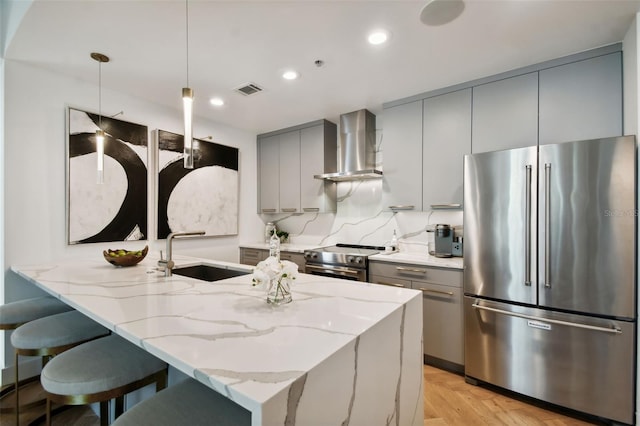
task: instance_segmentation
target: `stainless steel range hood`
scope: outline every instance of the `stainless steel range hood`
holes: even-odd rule
[[[382,171],[375,169],[376,157],[376,115],[365,109],[340,115],[340,136],[338,150],[338,172],[315,175],[314,178],[335,181],[349,181],[382,178]]]

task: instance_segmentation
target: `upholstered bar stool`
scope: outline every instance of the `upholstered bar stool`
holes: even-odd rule
[[[71,349],[53,358],[44,368],[41,374],[41,383],[47,395],[47,426],[51,425],[51,402],[69,405],[81,405],[100,402],[100,425],[108,425],[109,418],[108,401],[116,398],[115,413],[116,419],[124,410],[124,395],[152,383],[156,383],[156,392],[165,388],[167,377],[167,365],[149,353],[116,335],[112,335],[88,342]]]
[[[14,330],[20,326],[31,321],[44,317],[72,310],[73,308],[57,299],[50,296],[43,296],[21,300],[0,305],[0,330]],[[9,413],[14,411],[15,407],[11,405],[15,400],[12,394],[15,392],[15,383],[14,386],[8,387],[4,389],[0,392],[0,411],[4,413]],[[37,377],[18,382],[18,387],[23,391],[28,392],[26,388],[35,385],[40,386]],[[43,400],[31,401],[29,405],[42,403]],[[43,365],[47,359],[43,358]]]
[[[40,356],[48,358],[61,353],[79,344],[107,335],[109,330],[77,311],[72,310],[31,321],[15,329],[11,336],[11,342],[15,350],[15,356],[16,424],[19,424],[19,395],[17,391],[19,384],[19,373],[18,369],[20,356]]]
[[[244,408],[211,389],[193,379],[187,379],[160,392],[146,400],[137,404],[117,419],[111,426],[174,426],[179,425],[202,426],[238,426],[251,425],[251,413]]]

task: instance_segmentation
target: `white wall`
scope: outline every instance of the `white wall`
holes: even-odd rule
[[[638,14],[627,32],[623,41],[623,60],[624,92],[623,96],[624,108],[624,127],[623,132],[627,135],[638,135],[638,130],[640,127],[640,113],[638,109],[638,103],[640,99],[640,88],[638,72],[640,69],[640,58],[639,45],[640,33],[638,30]],[[640,341],[638,341],[637,358],[638,365],[640,365]],[[640,392],[636,392],[636,407],[640,407]],[[640,389],[640,380],[637,374],[636,381],[636,389]],[[636,423],[640,424],[640,417],[636,408]],[[640,266],[640,256],[637,264]],[[640,268],[637,274],[640,277]],[[640,293],[637,298],[640,302]],[[640,188],[640,180],[637,187]]]
[[[65,108],[69,106],[96,112],[98,108],[97,90],[96,86],[20,62],[5,61],[4,161],[5,181],[5,212],[4,264],[6,269],[15,264],[40,264],[60,259],[80,256],[101,258],[103,248],[114,247],[113,243],[84,244],[71,246],[66,245],[66,143]],[[176,241],[174,252],[236,262],[238,259],[238,245],[241,240],[254,241],[262,231],[263,224],[256,213],[256,135],[196,117],[194,124],[194,137],[212,135],[215,142],[239,148],[240,187],[239,236]],[[102,111],[104,115],[111,115],[123,110],[118,119],[147,125],[150,132],[157,128],[182,134],[182,116],[179,96],[174,110],[102,88]],[[5,280],[0,286],[0,295],[8,302],[42,293],[32,285],[5,269]],[[165,246],[163,241],[148,241],[151,250],[159,250]],[[154,229],[153,215],[154,205],[149,203],[149,230]],[[142,242],[126,242],[118,246],[141,247]],[[103,69],[103,83],[108,77],[108,67]],[[150,170],[149,182],[154,182],[155,174]],[[149,190],[149,198],[155,193],[155,189]],[[6,361],[13,359],[7,352]]]

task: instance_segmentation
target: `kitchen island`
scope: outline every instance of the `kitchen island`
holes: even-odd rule
[[[422,367],[422,294],[418,291],[303,274],[298,276],[292,289],[294,302],[276,308],[266,303],[264,290],[251,286],[251,274],[210,283],[180,276],[165,277],[155,269],[157,259],[147,257],[141,264],[126,268],[117,268],[100,259],[90,259],[47,265],[11,267],[16,273],[189,376],[198,380],[251,412],[251,426],[292,425],[366,425],[377,424],[418,426],[423,424]],[[251,271],[247,266],[178,256],[177,267],[203,263]]]

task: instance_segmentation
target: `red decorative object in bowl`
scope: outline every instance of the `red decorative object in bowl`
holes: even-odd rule
[[[122,266],[122,267],[135,265],[141,261],[145,258],[148,252],[148,246],[145,246],[144,249],[138,251],[134,251],[122,249],[118,249],[114,250],[110,249],[103,251],[103,255],[106,261],[110,263],[115,266]]]

